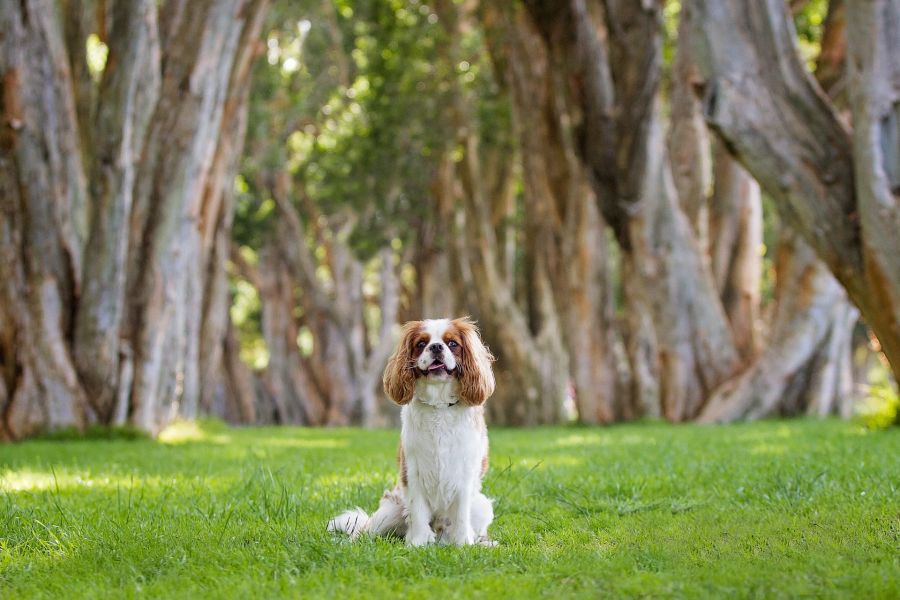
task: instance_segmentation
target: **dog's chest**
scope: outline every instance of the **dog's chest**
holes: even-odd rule
[[[403,416],[402,442],[409,468],[409,477],[414,478],[427,497],[434,510],[448,510],[462,489],[470,490],[478,483],[485,442],[483,433],[476,425],[476,420],[469,407],[456,407],[436,409],[429,406],[415,405],[415,402],[404,407]]]

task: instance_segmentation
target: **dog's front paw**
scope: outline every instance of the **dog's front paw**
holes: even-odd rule
[[[408,546],[417,547],[434,543],[435,539],[435,533],[430,528],[423,530],[415,531],[411,529],[407,534],[406,539],[406,543]]]
[[[452,544],[460,546],[475,544],[475,535],[473,530],[470,528],[453,528],[450,533],[449,540]]]

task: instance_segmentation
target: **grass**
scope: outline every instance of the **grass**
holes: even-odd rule
[[[214,425],[175,427],[159,441],[120,438],[80,441],[41,440],[0,448],[0,597],[333,597],[557,597],[638,596],[661,597],[900,597],[900,429],[871,432],[849,423],[798,421],[708,427],[641,424],[601,428],[492,429],[492,466],[484,487],[495,499],[496,519],[490,531],[501,547],[409,549],[397,541],[367,539],[351,544],[324,531],[327,519],[354,504],[372,511],[383,489],[393,484],[397,431],[276,429],[230,429]]]

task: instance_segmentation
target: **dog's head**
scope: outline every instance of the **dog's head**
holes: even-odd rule
[[[495,384],[491,364],[494,358],[482,341],[477,326],[466,317],[455,319],[439,319],[407,322],[404,326],[401,341],[390,359],[384,374],[383,382],[385,391],[394,402],[402,405],[411,402],[417,380],[421,379],[438,381],[456,379],[459,383],[459,397],[465,404],[473,406],[483,404],[494,391]]]

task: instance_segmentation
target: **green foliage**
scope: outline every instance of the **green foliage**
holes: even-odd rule
[[[495,499],[496,518],[491,530],[500,547],[408,549],[398,541],[364,539],[353,544],[325,532],[325,522],[339,511],[357,505],[370,510],[395,479],[397,431],[307,430],[293,428],[227,429],[218,424],[181,424],[166,432],[161,441],[91,441],[74,444],[40,441],[0,447],[0,593],[4,597],[272,597],[552,597],[836,597],[887,598],[900,596],[896,462],[900,447],[900,429],[875,432],[835,420],[745,424],[720,428],[642,424],[603,428],[494,429],[491,433],[492,455],[484,490]]]
[[[91,33],[86,40],[86,59],[88,67],[92,77],[95,81],[99,81],[106,65],[109,50],[107,45],[101,41],[97,34]]]
[[[762,213],[763,235],[763,247],[759,250],[763,253],[760,286],[760,299],[763,307],[774,301],[775,291],[777,282],[776,263],[779,246],[780,238],[784,231],[784,226],[781,221],[774,201],[768,193],[762,192],[761,197],[763,209]]]
[[[237,176],[235,183],[235,212],[232,230],[232,239],[240,246],[248,247],[252,249],[260,249],[266,240],[271,238],[273,233],[275,210],[275,204],[268,191],[259,185],[259,181],[249,181],[242,176]]]
[[[269,354],[261,334],[262,320],[261,302],[257,291],[249,282],[233,277],[230,282],[230,291],[232,302],[230,309],[230,318],[236,329],[240,343],[240,358],[253,369],[263,369],[268,364]]]
[[[896,425],[900,422],[900,394],[897,390],[897,385],[891,381],[886,369],[880,369],[880,377],[875,378],[870,386],[868,395],[859,405],[857,409],[857,419],[867,427],[871,429],[882,429]]]
[[[828,0],[809,0],[794,17],[794,22],[797,33],[797,38],[800,54],[810,71],[814,71],[815,59],[819,54],[824,22],[828,11]]]
[[[663,6],[663,38],[662,53],[664,80],[671,77],[671,66],[675,58],[678,35],[678,28],[680,20],[681,10],[681,2],[678,0],[670,0]]]
[[[407,231],[396,223],[427,208],[428,188],[439,147],[449,135],[445,116],[448,70],[438,55],[443,33],[432,10],[416,0],[370,0],[352,3],[339,0],[312,6],[283,1],[275,6],[274,26],[269,35],[267,61],[257,66],[251,103],[248,156],[241,169],[248,182],[266,171],[291,170],[318,210],[327,214],[350,211],[359,219],[351,235],[352,245],[364,255],[370,255],[392,238]],[[242,200],[259,202],[261,197],[258,193]],[[236,222],[248,213],[239,211]]]

